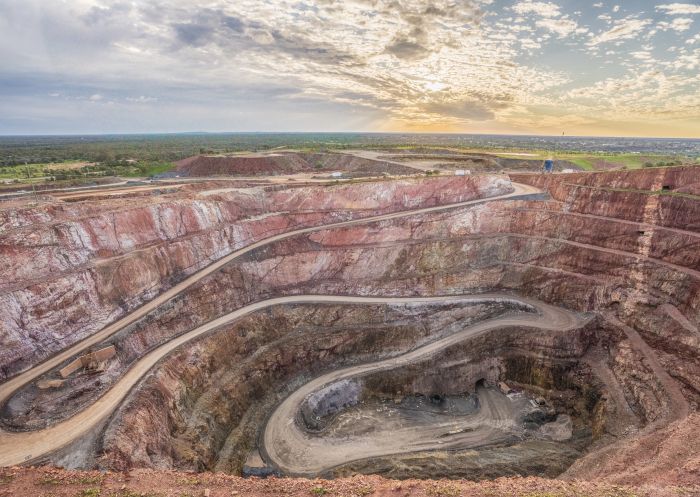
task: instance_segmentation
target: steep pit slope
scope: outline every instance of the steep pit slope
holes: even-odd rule
[[[559,377],[560,384],[547,390],[563,396],[558,408],[576,414],[578,426],[590,425],[595,402],[580,410],[562,399],[586,397],[575,391],[589,389],[583,380],[592,376],[576,366],[593,336],[589,327],[572,333],[566,330],[554,335],[525,327],[507,332],[498,330],[483,338],[476,346],[467,344],[461,334],[471,332],[471,325],[513,310],[519,299],[486,296],[464,299],[456,297],[443,302],[404,304],[395,302],[386,307],[374,305],[347,307],[330,306],[275,308],[223,327],[170,358],[131,398],[123,412],[108,429],[103,444],[102,463],[115,468],[147,466],[201,469],[239,470],[250,450],[256,447],[256,437],[267,412],[301,381],[321,371],[413,350],[421,344],[439,350],[438,339],[442,338],[455,345],[446,356],[434,355],[439,367],[429,366],[433,373],[448,365],[453,367],[441,371],[442,382],[402,388],[405,395],[413,391],[428,395],[444,392],[470,392],[480,378],[498,379],[501,371],[513,370],[513,379],[527,381],[511,364],[517,364],[524,349],[541,352],[540,360],[531,366],[542,378]],[[505,448],[486,469],[459,470],[457,466],[447,464],[432,466],[429,462],[406,474],[438,476],[504,474],[532,471],[528,467],[552,467],[550,474],[560,473],[564,459],[570,462],[580,454],[573,449],[549,445],[546,449],[531,447],[523,457],[519,446],[512,449]],[[485,432],[479,443],[507,442],[496,432]],[[468,441],[453,448],[471,448]],[[373,472],[371,464],[362,470]],[[455,363],[454,356],[466,359]]]
[[[187,176],[215,176],[219,175],[240,176],[277,175],[303,173],[326,173],[334,171],[342,172],[351,177],[380,176],[384,174],[397,175],[408,175],[417,173],[415,169],[391,162],[368,159],[355,156],[337,153],[307,153],[285,152],[273,154],[263,154],[252,156],[237,155],[227,156],[211,156],[201,155],[181,160],[177,164],[177,172]]]
[[[453,203],[508,192],[511,188],[508,181],[497,177],[447,178],[295,188],[219,188],[208,191],[207,184],[190,187],[174,194],[122,200],[100,200],[70,203],[48,200],[37,205],[0,207],[0,250],[6,263],[0,270],[0,378],[7,378],[104,327],[209,264],[246,245],[290,230],[409,209]]]

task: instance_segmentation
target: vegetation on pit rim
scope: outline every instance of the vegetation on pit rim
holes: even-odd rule
[[[686,163],[697,163],[700,158],[695,153],[691,156],[672,155],[676,152],[636,153],[599,152],[591,150],[591,143],[587,149],[571,150],[576,142],[544,150],[541,140],[529,143],[509,137],[502,137],[498,140],[474,136],[453,138],[439,135],[414,136],[408,135],[367,135],[351,133],[332,134],[316,133],[294,134],[254,133],[250,134],[193,134],[14,137],[0,137],[0,174],[5,167],[23,166],[27,164],[40,166],[71,161],[97,162],[117,167],[121,161],[131,160],[143,165],[168,163],[199,154],[224,154],[257,151],[270,151],[288,148],[310,152],[355,149],[379,149],[388,151],[416,151],[435,153],[447,151],[454,153],[490,153],[504,157],[523,158],[518,152],[526,151],[530,159],[542,159],[553,156],[557,159],[568,160],[585,169],[593,169],[599,164],[605,167],[624,167],[632,169],[642,167],[647,163],[655,164],[682,161]],[[15,176],[22,177],[22,172],[14,171]],[[433,140],[432,145],[424,140]]]
[[[182,477],[177,480],[178,485],[179,484],[186,485],[190,485],[194,486],[202,484],[202,480],[200,478],[196,477]]]
[[[115,160],[110,162],[94,163],[89,163],[78,168],[72,167],[76,162],[31,164],[12,166],[0,166],[0,180],[31,181],[37,180],[42,181],[60,181],[78,179],[86,181],[97,178],[109,176],[134,177],[150,177],[170,171],[175,167],[175,163],[159,161],[147,161]]]
[[[126,488],[118,490],[119,491],[108,494],[108,497],[164,497],[165,494],[160,493],[146,492],[139,492]],[[181,494],[180,497],[184,497],[190,494]]]

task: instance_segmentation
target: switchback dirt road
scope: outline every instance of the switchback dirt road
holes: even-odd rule
[[[579,314],[532,299],[511,297],[501,294],[486,294],[462,299],[471,302],[486,299],[493,301],[506,301],[529,305],[537,313],[519,312],[477,323],[456,333],[395,357],[330,372],[305,384],[282,402],[269,418],[263,432],[261,452],[265,458],[285,474],[296,476],[314,476],[332,468],[356,460],[402,453],[440,449],[477,447],[504,440],[513,432],[517,407],[506,398],[484,389],[478,392],[483,405],[478,415],[468,417],[463,421],[455,421],[403,428],[377,426],[369,433],[345,436],[339,438],[314,435],[305,430],[295,421],[303,403],[309,396],[334,383],[396,368],[424,360],[455,344],[503,327],[522,326],[540,329],[565,331],[579,327],[587,321]],[[443,435],[452,431],[459,432],[448,436]]]

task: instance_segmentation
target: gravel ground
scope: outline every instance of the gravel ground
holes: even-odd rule
[[[484,482],[436,480],[392,480],[374,476],[358,476],[333,480],[278,478],[261,479],[236,477],[217,473],[193,473],[145,470],[122,473],[91,471],[70,471],[52,468],[12,468],[0,468],[0,496],[91,497],[157,497],[174,496],[235,497],[290,496],[367,497],[371,496],[386,497],[566,497],[657,497],[700,496],[700,486],[689,487],[661,486],[630,487],[592,481],[564,481],[535,478],[505,478]]]

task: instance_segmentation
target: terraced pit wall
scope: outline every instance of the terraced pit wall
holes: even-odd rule
[[[264,238],[295,229],[409,209],[458,202],[506,193],[512,188],[503,176],[399,181],[331,186],[239,189],[190,185],[178,193],[132,199],[102,200],[68,203],[49,198],[37,205],[0,204],[0,254],[5,262],[0,270],[0,379],[12,376],[104,327],[205,266],[237,249]]]

